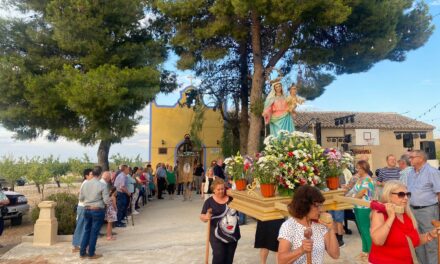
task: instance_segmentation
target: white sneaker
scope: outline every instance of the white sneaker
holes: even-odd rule
[[[140,213],[138,211],[134,210],[133,210],[132,214],[134,215],[138,215]]]

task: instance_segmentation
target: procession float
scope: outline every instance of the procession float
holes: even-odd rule
[[[235,184],[235,190],[230,190],[230,195],[235,197],[230,206],[238,211],[262,221],[281,219],[288,216],[287,206],[294,196],[295,189],[302,185],[307,185],[315,186],[322,190],[325,199],[324,210],[339,210],[350,209],[354,206],[344,196],[344,190],[339,188],[339,177],[344,166],[350,166],[354,159],[347,153],[343,154],[335,149],[324,149],[317,144],[312,134],[296,131],[292,132],[281,130],[275,135],[269,135],[264,141],[265,149],[254,157],[244,156],[239,154],[225,159],[226,171],[232,177]],[[246,181],[251,183],[246,185]]]

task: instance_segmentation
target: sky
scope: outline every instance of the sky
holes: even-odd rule
[[[395,112],[436,126],[435,137],[440,138],[440,0],[425,1],[429,4],[431,13],[434,17],[433,22],[436,27],[433,34],[424,46],[414,51],[409,52],[404,62],[381,61],[367,72],[355,74],[338,76],[334,82],[327,87],[323,95],[312,101],[308,101],[297,110],[310,111],[347,111],[370,112]],[[9,155],[16,157],[25,156],[29,157],[54,155],[62,160],[72,157],[81,157],[85,152],[92,160],[96,161],[97,145],[85,147],[75,142],[70,142],[62,139],[55,142],[49,142],[42,138],[31,141],[17,141],[13,139],[13,134],[0,126],[0,156]],[[119,152],[122,156],[133,157],[140,155],[143,160],[148,160],[149,132],[149,107],[138,113],[142,118],[133,136],[124,140],[119,144],[111,145],[110,156]],[[192,75],[190,71],[178,71],[178,78],[179,90],[167,95],[161,94],[157,96],[158,103],[171,105],[175,103],[181,90],[190,84]],[[175,59],[166,64],[166,68],[175,70]],[[6,10],[0,10],[0,15],[4,15]],[[194,80],[196,87],[199,80]]]

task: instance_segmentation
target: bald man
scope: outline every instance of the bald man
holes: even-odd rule
[[[104,171],[102,174],[100,181],[102,183],[106,185],[108,191],[110,191],[111,187],[112,187],[111,180],[111,175],[110,171]]]

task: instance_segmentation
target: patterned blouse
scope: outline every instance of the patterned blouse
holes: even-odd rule
[[[375,188],[374,183],[371,177],[368,176],[363,179],[359,179],[354,186],[353,189],[354,196],[361,191],[366,190],[368,190],[367,191],[364,196],[361,197],[361,199],[367,201],[371,201],[373,200]],[[356,208],[365,208],[363,209],[369,208],[363,206],[355,205]]]
[[[291,217],[283,223],[281,227],[279,232],[278,239],[283,239],[289,241],[291,244],[291,250],[294,250],[302,246],[302,241],[305,239],[304,234],[304,230],[308,227],[306,227],[295,220],[295,219]],[[325,234],[327,233],[327,229],[324,225],[312,222],[311,226],[312,230],[313,249],[312,252],[312,264],[319,264],[323,263],[323,259],[325,250]],[[304,254],[299,258],[290,264],[306,264],[307,262],[306,254]]]

